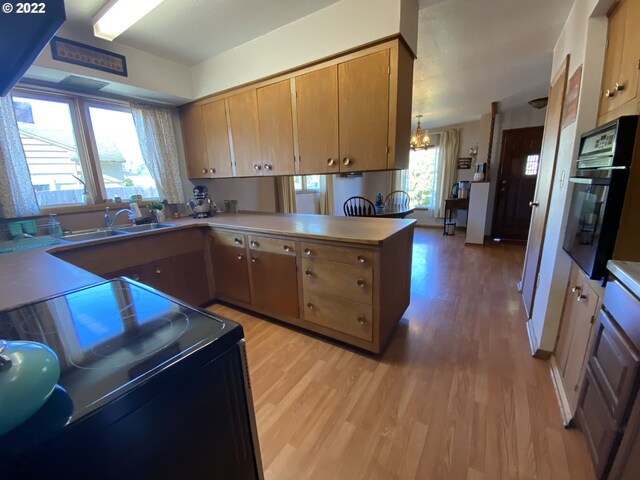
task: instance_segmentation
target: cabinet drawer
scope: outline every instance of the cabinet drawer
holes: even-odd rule
[[[305,292],[310,291],[320,295],[333,295],[355,301],[370,304],[372,303],[372,270],[354,265],[318,261],[302,258],[303,287]]]
[[[372,321],[372,307],[373,306],[334,297],[328,298],[320,294],[305,292],[304,297],[304,311],[303,316],[304,320],[359,338],[369,341],[371,341],[373,332]]]
[[[611,280],[606,287],[603,303],[605,308],[638,350],[640,350],[640,302],[633,296],[616,280]]]
[[[329,245],[319,244],[307,242],[301,242],[301,252],[303,258],[323,260],[333,262],[357,265],[364,267],[371,268],[373,261],[373,251],[371,250],[347,247],[340,247]]]
[[[253,235],[249,235],[248,238],[249,242],[249,246],[252,251],[259,251],[271,253],[295,256],[296,252],[296,245],[294,241],[285,239],[280,239]]]
[[[245,239],[243,234],[235,232],[220,230],[213,230],[211,235],[214,240],[215,244],[236,247],[243,247],[245,244]]]
[[[624,414],[637,377],[639,362],[637,355],[618,331],[617,327],[612,323],[605,312],[601,311],[598,318],[592,354],[589,361],[590,366],[601,388],[611,414],[616,422],[620,423]]]
[[[578,412],[578,418],[593,462],[596,478],[601,478],[609,462],[616,438],[618,434],[615,423],[608,410],[607,403],[600,390],[589,366],[587,366],[586,374]]]

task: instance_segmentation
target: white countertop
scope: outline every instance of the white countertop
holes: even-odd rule
[[[640,262],[635,262],[615,260],[610,260],[607,264],[608,270],[631,292],[637,297],[640,298]]]

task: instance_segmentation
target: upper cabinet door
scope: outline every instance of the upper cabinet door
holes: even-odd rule
[[[261,174],[262,170],[262,161],[261,156],[257,101],[256,90],[251,90],[232,96],[228,98],[229,116],[229,123],[232,134],[233,149],[236,168],[236,176],[255,176]]]
[[[257,89],[257,96],[260,137],[263,165],[263,174],[282,175],[294,175],[294,149],[291,92],[291,80],[285,80]]]
[[[606,114],[615,108],[619,104],[616,96],[621,92],[615,92],[615,85],[620,82],[621,71],[626,27],[629,2],[628,0],[621,0],[614,8],[609,17],[608,21],[607,44],[603,74],[602,87],[602,95],[600,105],[600,115]]]
[[[635,0],[622,0],[623,5],[619,6],[624,10],[624,37],[619,72],[612,85],[604,88],[612,88],[615,92],[615,96],[611,99],[613,108],[615,108],[627,102],[636,98],[638,89],[638,76],[640,63],[640,29],[636,26],[640,18],[640,1]]]
[[[204,128],[206,144],[208,156],[209,172],[209,176],[214,177],[232,177],[232,166],[226,115],[224,100],[219,100],[207,104],[202,107],[202,112],[204,120]]]
[[[189,178],[209,178],[209,165],[206,148],[202,107],[198,105],[190,105],[181,109],[180,114],[184,147],[188,173]]]
[[[338,79],[337,66],[333,65],[295,78],[298,143],[300,174],[331,173],[339,172],[338,102]]]
[[[338,65],[340,154],[341,158],[340,170],[344,172],[370,170],[379,170],[387,168],[389,113],[389,50],[384,50],[362,57]]]

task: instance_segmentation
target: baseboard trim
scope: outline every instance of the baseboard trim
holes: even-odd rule
[[[561,417],[564,427],[568,428],[572,425],[573,419],[573,414],[567,398],[561,376],[554,356],[552,355],[549,360],[550,369],[550,373],[560,410]]]
[[[540,349],[538,340],[531,320],[526,320],[526,327],[529,344],[532,356],[539,359],[543,360],[547,360],[552,356],[552,352],[546,350]]]

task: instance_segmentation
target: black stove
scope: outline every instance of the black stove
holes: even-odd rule
[[[72,420],[82,417],[115,395],[121,395],[165,366],[178,360],[204,344],[212,342],[234,328],[239,328],[235,323],[208,315],[179,303],[155,291],[126,279],[116,279],[71,292],[12,310],[0,313],[0,338],[7,340],[26,340],[40,342],[52,348],[58,356],[61,372],[59,383],[66,391],[74,404]]]

